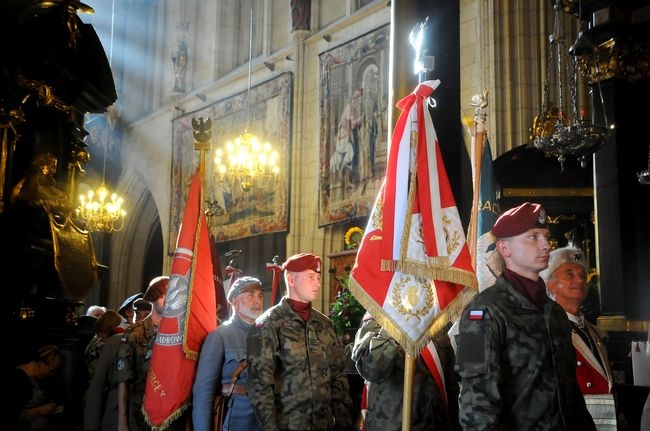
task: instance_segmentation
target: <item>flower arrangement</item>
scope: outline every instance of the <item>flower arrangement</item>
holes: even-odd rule
[[[354,226],[347,230],[344,237],[345,246],[347,250],[358,248],[359,245],[363,236],[363,231],[360,227]]]
[[[350,279],[349,274],[335,278],[343,288],[337,294],[335,300],[330,306],[330,317],[334,324],[336,330],[339,335],[345,337],[346,333],[353,329],[357,329],[365,312],[363,307],[352,294],[349,287]]]

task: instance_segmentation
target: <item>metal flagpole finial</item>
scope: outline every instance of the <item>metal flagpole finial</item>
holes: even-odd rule
[[[411,31],[409,35],[409,41],[415,50],[414,73],[418,75],[418,79],[419,83],[423,82],[426,78],[426,74],[434,70],[435,57],[431,55],[432,35],[432,27],[427,16],[424,22],[416,24]]]

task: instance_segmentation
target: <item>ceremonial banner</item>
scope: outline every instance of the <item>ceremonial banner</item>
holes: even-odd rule
[[[229,317],[229,304],[227,300],[227,293],[224,288],[223,278],[219,258],[216,238],[211,233],[209,236],[214,279],[216,296],[217,312],[217,318],[219,322],[226,321]]]
[[[464,233],[441,155],[435,130],[428,109],[428,99],[441,82],[437,80],[420,83],[413,93],[398,102],[397,106],[402,110],[394,131],[388,157],[386,175],[370,215],[351,275],[351,288],[355,297],[400,344],[411,356],[416,356],[429,341],[430,336],[435,335],[449,322],[453,321],[476,292],[477,283]]]
[[[270,305],[271,306],[277,305],[282,297],[279,286],[283,271],[281,264],[279,262],[279,256],[274,256],[271,262],[266,263],[266,269],[273,272]]]
[[[495,239],[491,232],[491,230],[500,212],[500,207],[497,200],[497,191],[498,187],[494,175],[492,163],[491,147],[486,137],[483,142],[480,175],[480,186],[478,212],[476,262],[476,272],[480,291],[494,284],[503,269],[503,265],[500,256],[496,250]]]
[[[207,334],[216,328],[216,303],[214,278],[206,219],[201,206],[201,184],[198,168],[192,181],[173,259],[169,285],[163,310],[163,315],[158,327],[147,375],[143,411],[146,420],[156,430],[164,430],[188,408],[190,401],[200,348]]]

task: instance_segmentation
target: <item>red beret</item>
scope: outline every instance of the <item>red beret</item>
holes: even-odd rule
[[[510,209],[501,214],[496,221],[491,231],[494,236],[498,238],[503,238],[515,236],[523,233],[530,229],[537,227],[546,228],[546,216],[543,208],[540,204],[527,202],[519,206]]]
[[[282,268],[287,271],[296,272],[300,272],[305,271],[310,269],[320,274],[322,265],[321,263],[321,259],[319,256],[309,253],[300,253],[290,257],[282,264]]]
[[[146,290],[142,299],[153,302],[157,300],[164,295],[165,295],[168,287],[169,280],[169,276],[158,276],[151,280],[147,289]]]

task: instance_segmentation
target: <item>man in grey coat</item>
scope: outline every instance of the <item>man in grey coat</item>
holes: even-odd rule
[[[233,312],[232,317],[208,335],[201,349],[195,382],[193,389],[193,403],[192,418],[195,431],[210,431],[214,430],[213,405],[215,396],[219,393],[228,393],[232,390],[232,396],[226,400],[228,408],[223,420],[222,430],[255,431],[260,429],[247,394],[247,382],[248,372],[245,368],[238,376],[236,383],[232,386],[232,375],[239,367],[242,361],[246,360],[247,352],[246,339],[253,323],[263,310],[263,301],[262,284],[257,278],[246,276],[237,279],[231,286],[227,295],[227,300],[231,304]]]

